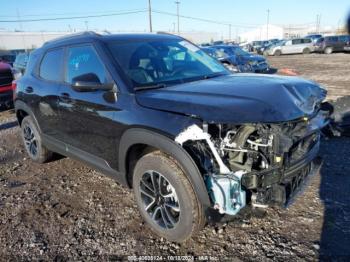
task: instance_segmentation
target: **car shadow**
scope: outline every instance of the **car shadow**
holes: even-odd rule
[[[350,138],[342,137],[338,137],[323,141],[320,152],[321,156],[323,157],[324,163],[320,172],[321,177],[321,181],[319,193],[320,197],[324,204],[324,218],[321,236],[320,247],[320,260],[324,261],[339,260],[350,260]]]
[[[0,125],[0,131],[3,130],[12,128],[18,125],[18,122],[16,121],[11,121],[13,122],[9,122],[1,124]]]
[[[277,68],[269,68],[268,72],[265,73],[267,74],[276,74],[278,70]]]

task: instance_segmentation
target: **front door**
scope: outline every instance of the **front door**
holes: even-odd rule
[[[95,82],[102,84],[112,83],[113,82],[106,68],[102,62],[95,48],[92,44],[67,47],[65,65],[66,70],[65,79],[66,84],[60,89],[59,99],[59,103],[61,122],[64,128],[61,139],[69,147],[73,150],[80,150],[82,154],[87,153],[111,163],[117,155],[116,137],[120,136],[119,125],[113,121],[116,112],[118,111],[117,93],[112,93],[116,96],[114,101],[105,97],[111,97],[111,94],[106,95],[107,91],[91,89],[92,90],[75,90],[72,86],[76,81],[80,81],[84,83]]]

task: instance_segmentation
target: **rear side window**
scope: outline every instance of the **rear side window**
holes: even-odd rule
[[[46,53],[41,63],[39,73],[40,77],[46,80],[52,81],[56,81],[57,82],[62,80],[62,69],[63,69],[62,65],[64,54],[64,50],[62,49],[54,49],[56,50],[49,51]]]
[[[307,38],[306,39],[302,39],[302,43],[310,43],[313,41],[311,39]]]
[[[350,36],[343,35],[345,36],[339,36],[339,40],[343,42],[345,42],[349,41],[350,37]]]
[[[330,37],[329,36],[328,41],[337,42],[338,41],[338,37]]]
[[[292,42],[293,45],[301,44],[301,39],[293,39]]]
[[[104,84],[110,82],[109,76],[106,71],[105,67],[99,58],[93,46],[89,45],[84,46],[72,47],[68,49],[68,61],[66,78],[66,82],[71,84],[76,81],[92,82]]]

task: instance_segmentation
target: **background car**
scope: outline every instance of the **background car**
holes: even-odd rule
[[[8,64],[12,66],[15,60],[15,55],[8,53],[0,53],[0,61],[1,61]]]
[[[29,58],[29,53],[21,53],[17,55],[15,60],[13,64],[14,69],[15,69],[23,75],[25,71]]]
[[[255,51],[259,54],[263,55],[265,50],[269,49],[270,47],[275,45],[281,43],[282,40],[276,39],[272,39],[267,41],[265,41],[261,46],[257,47]]]
[[[346,51],[344,48],[347,42],[350,41],[350,36],[348,35],[340,35],[338,36],[328,36],[320,38],[316,41],[315,46],[315,51],[322,53],[329,54],[333,53],[334,52],[339,52]]]
[[[349,40],[345,43],[344,50],[345,51],[349,52],[350,50],[350,37]]]
[[[322,37],[322,35],[320,34],[310,34],[306,36],[305,37],[305,38],[309,38],[315,43],[318,39]]]
[[[239,46],[225,45],[218,45],[210,47],[216,51],[213,54],[213,50],[209,50],[212,54],[216,58],[227,67],[230,71],[237,72],[248,72],[261,73],[265,73],[269,71],[269,66],[264,57],[256,55],[254,55],[243,50]]]
[[[0,107],[11,107],[13,104],[13,92],[12,83],[14,79],[13,73],[10,64],[3,62],[0,61]]]
[[[284,54],[308,54],[314,51],[314,47],[311,39],[309,38],[296,38],[298,39],[287,40],[281,44],[270,47],[266,52],[267,55],[276,55],[276,56]]]

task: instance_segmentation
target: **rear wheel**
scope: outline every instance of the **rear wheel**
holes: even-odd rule
[[[22,121],[21,125],[22,137],[25,148],[27,153],[32,160],[39,163],[43,163],[46,162],[52,158],[53,153],[46,148],[42,145],[42,142],[38,129],[34,123],[34,122],[30,116],[26,116]]]
[[[275,56],[280,56],[281,55],[281,51],[280,50],[276,50],[274,53]]]
[[[305,48],[303,51],[303,54],[310,54],[310,49],[309,48]]]
[[[204,225],[204,217],[201,206],[197,199],[196,195],[189,180],[176,161],[163,153],[156,151],[143,156],[137,163],[134,170],[133,181],[133,188],[137,204],[140,212],[143,218],[154,232],[170,241],[183,242],[199,231]]]
[[[331,47],[326,47],[324,51],[325,54],[331,54],[333,52],[333,48]]]

